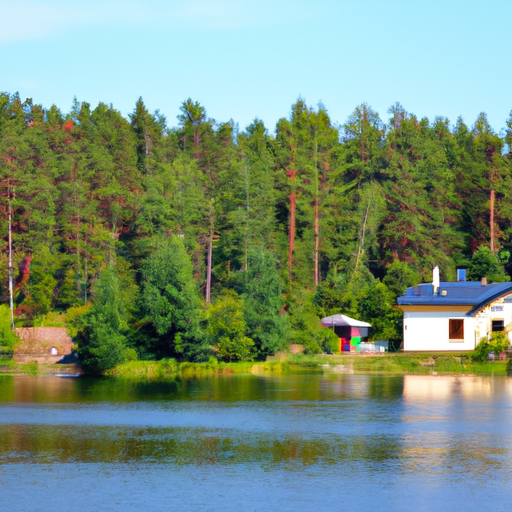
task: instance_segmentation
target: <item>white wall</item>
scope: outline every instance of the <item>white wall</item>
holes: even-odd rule
[[[404,351],[472,351],[475,347],[475,331],[476,321],[474,317],[469,318],[462,312],[404,312]],[[464,340],[462,341],[449,339],[449,319],[455,319],[458,318],[464,318]]]

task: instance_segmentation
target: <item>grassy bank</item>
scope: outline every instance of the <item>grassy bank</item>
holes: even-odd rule
[[[159,361],[132,361],[121,364],[107,371],[104,375],[112,377],[128,378],[138,380],[174,380],[180,375],[179,364],[173,359],[166,359]]]
[[[121,364],[110,370],[105,373],[106,376],[124,378],[138,380],[168,380],[210,377],[226,375],[244,374],[279,373],[289,370],[289,365],[285,362],[276,361],[261,363],[248,362],[228,363],[217,362],[213,360],[202,363],[192,363],[188,362],[178,363],[172,359],[158,361],[133,361]]]
[[[157,380],[197,378],[241,374],[274,374],[303,372],[326,373],[382,373],[405,374],[441,374],[506,375],[507,362],[482,363],[472,362],[468,354],[398,354],[360,355],[290,355],[265,362],[256,363],[252,362],[224,363],[213,361],[202,363],[177,363],[171,360],[149,362],[145,361],[134,361],[120,365],[106,374],[110,376],[139,379],[153,379]]]
[[[159,380],[159,381],[245,374],[274,374],[307,372],[331,374],[336,373],[378,373],[401,374],[441,374],[506,375],[507,361],[478,363],[472,361],[468,353],[409,354],[401,353],[387,353],[375,355],[287,355],[283,354],[266,362],[252,362],[224,363],[213,360],[202,363],[179,363],[172,359],[157,361],[132,361],[121,364],[106,372],[105,376],[137,380]],[[46,375],[72,373],[78,371],[74,365],[65,365],[19,364],[13,361],[0,361],[0,373],[35,375]]]
[[[3,374],[14,375],[18,374],[31,376],[48,375],[78,375],[82,373],[81,368],[75,364],[41,364],[36,361],[25,363],[20,363],[13,360],[0,360],[0,375]]]
[[[323,372],[373,373],[424,374],[467,374],[484,375],[495,374],[506,375],[507,361],[486,362],[482,363],[472,361],[468,353],[451,354],[441,353],[417,354],[395,353],[374,355],[335,355],[331,356],[321,355],[314,356],[304,355],[293,355],[288,358],[288,363],[292,372],[295,367],[310,368],[320,367]]]

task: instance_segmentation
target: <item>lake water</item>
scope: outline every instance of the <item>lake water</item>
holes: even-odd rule
[[[326,375],[309,374],[278,376],[234,376],[185,381],[177,384],[122,382],[108,379],[0,376],[0,510],[6,511],[196,511],[299,511],[306,510],[431,511],[509,510],[512,500],[512,379],[497,377]]]

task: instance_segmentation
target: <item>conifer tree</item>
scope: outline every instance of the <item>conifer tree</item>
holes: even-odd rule
[[[151,350],[161,355],[174,356],[190,360],[201,359],[206,353],[205,345],[201,330],[201,312],[199,295],[193,276],[192,265],[181,238],[174,235],[169,238],[158,241],[154,249],[142,268],[141,297],[141,310],[149,332],[148,336],[153,340]]]
[[[126,347],[127,313],[120,287],[118,278],[113,268],[108,268],[102,272],[101,276],[95,284],[93,304],[83,319],[84,328],[78,332],[76,337],[77,351],[81,364],[88,373],[100,374],[124,361],[125,357],[124,352]]]

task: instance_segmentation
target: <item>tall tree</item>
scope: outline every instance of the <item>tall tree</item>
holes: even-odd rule
[[[185,152],[187,149],[187,136],[191,128],[193,132],[193,140],[194,156],[197,162],[200,157],[200,136],[201,124],[206,122],[206,111],[204,107],[197,102],[192,101],[189,97],[187,100],[183,102],[180,108],[182,114],[177,117],[184,130],[182,137],[183,145]]]
[[[244,238],[244,251],[245,267],[247,267],[248,250],[254,246],[262,246],[268,249],[275,249],[276,243],[276,194],[274,169],[275,163],[273,141],[269,135],[262,121],[256,119],[247,128],[245,132],[239,135],[238,142],[242,157],[243,179],[245,191],[244,204],[245,215]]]
[[[113,268],[109,268],[104,271],[95,285],[93,305],[86,314],[83,322],[84,328],[78,332],[76,337],[77,351],[82,365],[87,372],[95,374],[100,374],[124,361],[124,353],[126,346],[127,316],[126,307],[124,303],[119,281]]]
[[[206,349],[202,343],[200,322],[201,316],[199,295],[193,276],[193,268],[189,257],[185,249],[182,239],[176,236],[172,236],[159,242],[147,260],[142,269],[141,298],[141,307],[147,326],[153,331],[154,345],[151,349],[162,355],[171,355],[191,360],[203,357]]]
[[[165,129],[166,122],[164,117],[157,110],[153,115],[148,111],[141,96],[136,103],[134,110],[129,116],[131,123],[132,129],[136,137],[136,149],[138,161],[138,167],[140,171],[145,174],[151,172],[155,149],[158,145]]]
[[[289,319],[283,311],[284,302],[282,293],[282,289],[277,269],[277,261],[273,253],[263,248],[252,248],[249,253],[248,269],[246,270],[243,295],[245,306],[245,314],[249,335],[254,341],[260,357],[273,354],[287,345],[289,333]]]

